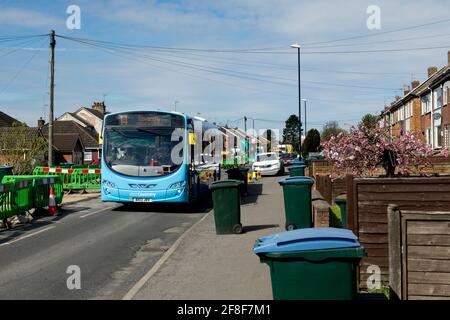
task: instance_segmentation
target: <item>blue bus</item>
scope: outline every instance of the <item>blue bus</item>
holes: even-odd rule
[[[152,111],[134,111],[113,113],[105,116],[102,133],[102,160],[101,164],[102,172],[102,201],[109,202],[129,203],[134,202],[148,203],[153,202],[188,203],[200,198],[207,192],[209,184],[220,179],[220,162],[215,154],[207,157],[200,151],[200,155],[194,150],[204,150],[203,134],[208,130],[220,134],[219,129],[205,120],[197,117],[190,117],[181,113],[150,110]]]

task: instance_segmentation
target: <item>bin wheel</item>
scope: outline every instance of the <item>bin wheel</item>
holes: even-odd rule
[[[236,234],[241,234],[243,230],[243,228],[241,224],[237,224],[233,226],[233,233]]]
[[[291,223],[287,223],[285,228],[286,228],[287,231],[291,231],[296,229],[296,226],[295,225]]]

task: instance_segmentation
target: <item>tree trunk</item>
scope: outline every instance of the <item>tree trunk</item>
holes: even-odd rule
[[[386,171],[387,178],[388,177],[393,177],[395,174],[396,163],[395,162],[395,156],[393,151],[391,150],[385,150],[383,154],[383,166]]]

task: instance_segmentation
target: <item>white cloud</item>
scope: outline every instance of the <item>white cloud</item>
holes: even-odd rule
[[[43,27],[53,27],[61,25],[65,22],[59,18],[55,18],[51,16],[38,11],[24,9],[8,8],[2,8],[0,11],[0,26],[9,26],[30,27],[34,27],[38,28]]]

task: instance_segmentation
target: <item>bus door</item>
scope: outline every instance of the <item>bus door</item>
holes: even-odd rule
[[[195,158],[195,133],[193,121],[189,119],[187,129],[188,133],[189,163],[188,177],[189,189],[189,199],[197,199],[199,194],[199,177],[198,173],[196,169]]]

